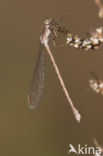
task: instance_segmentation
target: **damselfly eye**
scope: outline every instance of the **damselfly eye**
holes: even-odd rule
[[[49,25],[50,23],[49,19],[45,20],[44,23],[45,25]]]

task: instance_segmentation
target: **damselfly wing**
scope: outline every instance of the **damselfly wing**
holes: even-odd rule
[[[43,46],[40,42],[39,52],[38,50],[38,56],[35,68],[34,69],[33,75],[30,88],[29,92],[28,99],[29,108],[31,109],[35,109],[39,104],[40,100],[43,90],[44,86],[45,70],[45,65],[43,51]]]

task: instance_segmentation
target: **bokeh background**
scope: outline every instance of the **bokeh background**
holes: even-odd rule
[[[0,0],[0,155],[3,156],[51,156],[67,156],[70,142],[76,147],[78,143],[82,145],[94,146],[93,142],[93,138],[95,138],[103,145],[103,96],[96,94],[89,88],[90,71],[94,70],[99,77],[103,78],[103,47],[96,51],[88,51],[80,50],[69,47],[62,47],[54,48],[52,44],[52,51],[65,82],[66,86],[69,91],[74,104],[81,114],[82,116],[81,122],[79,125],[74,117],[60,86],[53,68],[46,51],[44,51],[46,66],[46,74],[44,91],[38,109],[30,111],[27,102],[27,97],[32,77],[33,70],[36,62],[38,49],[40,32],[43,26],[43,22],[46,17],[54,17],[57,19],[66,14],[68,16],[64,19],[63,24],[69,26],[70,31],[83,37],[87,37],[88,32],[103,25],[103,19],[98,19],[98,9],[93,0],[45,0]]]

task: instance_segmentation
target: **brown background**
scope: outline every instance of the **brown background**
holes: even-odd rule
[[[67,14],[69,16],[64,19],[64,24],[69,26],[71,31],[80,35],[83,36],[91,30],[103,25],[103,20],[98,19],[98,9],[93,0],[20,0],[1,0],[0,3],[0,155],[5,156],[68,156],[67,152],[69,148],[69,144],[71,143],[76,146],[79,143],[83,145],[87,144],[93,146],[92,138],[96,138],[102,145],[103,141],[103,97],[94,93],[89,87],[90,70],[94,70],[99,76],[103,78],[103,72],[102,68],[103,64],[103,47],[97,51],[87,51],[75,49],[71,47],[67,47],[53,48],[53,54],[61,72],[66,85],[70,93],[72,99],[82,116],[81,124],[79,126],[76,121],[59,84],[56,76],[45,50],[46,68],[46,75],[45,88],[38,109],[31,111],[27,106],[27,96],[29,89],[33,71],[36,61],[39,40],[39,36],[45,17],[54,17],[58,19],[63,15]]]

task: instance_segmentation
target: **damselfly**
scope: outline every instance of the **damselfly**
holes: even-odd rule
[[[38,106],[39,102],[44,86],[44,77],[45,73],[44,66],[44,58],[42,48],[43,45],[46,49],[49,57],[51,61],[56,73],[61,86],[68,102],[72,110],[77,121],[80,122],[81,115],[79,114],[77,109],[74,106],[72,102],[70,97],[63,80],[56,63],[49,46],[48,41],[51,33],[54,38],[55,34],[56,33],[57,33],[59,29],[60,32],[60,28],[58,24],[51,18],[46,20],[45,20],[44,24],[45,24],[43,31],[41,32],[40,39],[40,48],[38,56],[38,58],[36,66],[34,70],[33,76],[29,93],[28,98],[28,102],[29,106],[31,109],[35,109]]]

